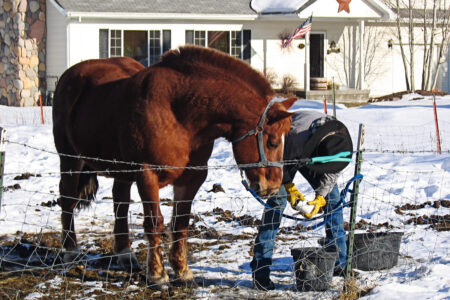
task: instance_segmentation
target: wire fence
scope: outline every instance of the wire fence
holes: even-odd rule
[[[207,166],[194,166],[200,170],[208,169],[209,176],[195,198],[190,217],[188,264],[193,271],[197,286],[187,288],[172,281],[173,287],[167,290],[159,290],[147,280],[145,270],[149,246],[144,237],[142,206],[136,187],[132,187],[130,207],[128,217],[131,246],[144,270],[131,273],[123,271],[114,252],[113,226],[115,220],[111,194],[112,180],[101,177],[97,200],[87,209],[74,212],[81,255],[75,263],[63,264],[62,253],[59,197],[58,186],[60,174],[57,170],[57,152],[37,139],[24,141],[13,135],[7,142],[7,166],[4,176],[3,199],[0,215],[0,295],[5,298],[103,298],[120,299],[157,297],[178,299],[282,297],[292,299],[304,298],[326,299],[338,297],[344,285],[343,278],[330,275],[330,258],[320,250],[325,246],[323,227],[311,230],[312,223],[283,219],[276,239],[272,273],[277,289],[269,292],[260,292],[253,289],[250,264],[255,238],[263,209],[241,185],[239,171],[232,159],[231,149],[226,141],[222,140],[215,144],[215,151]],[[438,264],[448,256],[448,241],[450,226],[450,148],[446,142],[450,141],[449,124],[441,127],[442,155],[437,155],[432,123],[411,128],[386,126],[366,127],[362,169],[364,179],[360,185],[356,224],[355,259],[353,263],[357,270],[353,281],[360,295],[368,292],[381,282],[395,277],[397,281],[412,282],[432,271],[431,264]],[[166,257],[173,242],[170,236],[170,220],[173,210],[171,187],[160,190],[160,204],[165,220],[162,245]],[[173,166],[160,166],[113,160],[107,161],[116,164],[126,164],[131,167],[124,172],[139,172],[145,168],[165,169],[181,167]],[[307,199],[314,198],[314,190],[298,175],[294,182]],[[338,184],[340,190],[353,175],[354,165],[350,164],[341,174]],[[349,227],[349,208],[344,208],[345,229]],[[355,134],[357,124],[347,120],[351,134]],[[299,213],[287,206],[285,213],[295,216]],[[118,171],[103,169],[101,173]],[[83,159],[100,159],[74,156]]]

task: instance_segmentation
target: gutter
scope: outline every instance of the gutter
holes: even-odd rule
[[[193,20],[227,20],[246,21],[250,21],[258,19],[258,15],[254,15],[222,14],[190,14],[180,13],[176,14],[172,13],[139,13],[105,12],[101,13],[95,12],[69,12],[65,15],[71,18],[75,18],[79,19],[81,18],[104,19],[128,19],[140,20],[157,19],[184,20],[188,19]],[[48,0],[53,1],[55,0]]]

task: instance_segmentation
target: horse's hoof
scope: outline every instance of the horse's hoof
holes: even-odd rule
[[[194,288],[198,287],[197,283],[195,282],[193,273],[192,272],[189,267],[181,274],[176,274],[175,276],[176,278],[172,283],[174,286],[190,288]]]
[[[189,288],[189,289],[193,289],[198,287],[198,285],[195,281],[194,279],[183,280],[179,278],[171,282],[173,286]]]
[[[192,272],[188,266],[183,273],[181,273],[175,272],[175,277],[181,281],[192,281],[194,280],[194,276]]]
[[[126,248],[117,253],[117,254],[120,266],[126,271],[130,273],[137,272],[141,271],[141,267],[134,253],[129,250],[131,249]]]
[[[147,275],[147,286],[151,289],[163,291],[166,291],[170,289],[171,285],[169,281],[169,277],[165,271],[159,276],[157,276]]]

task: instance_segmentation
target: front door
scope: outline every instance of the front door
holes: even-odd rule
[[[310,34],[310,77],[324,77],[324,41],[325,35],[321,33],[317,34]]]

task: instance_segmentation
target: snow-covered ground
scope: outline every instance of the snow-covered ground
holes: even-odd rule
[[[373,225],[385,224],[376,231],[403,231],[398,265],[386,271],[360,272],[359,286],[375,287],[363,298],[372,299],[450,299],[449,231],[440,231],[430,228],[430,224],[418,225],[406,221],[423,216],[444,216],[449,214],[449,207],[434,208],[433,203],[438,200],[450,200],[450,96],[436,98],[443,153],[438,156],[432,102],[432,98],[409,94],[400,101],[376,103],[355,108],[336,107],[337,118],[347,125],[356,144],[359,123],[365,124],[363,175],[360,190],[357,222],[363,220]],[[265,293],[252,290],[249,252],[258,227],[241,225],[236,221],[218,218],[213,209],[229,210],[234,216],[248,216],[258,220],[264,208],[243,188],[238,168],[210,169],[206,182],[195,196],[192,213],[197,216],[195,226],[217,231],[217,238],[192,237],[189,242],[200,245],[192,254],[191,268],[197,278],[203,278],[205,284],[195,290],[193,298],[247,298],[282,297],[291,299],[308,298],[332,298],[342,289],[342,279],[334,276],[332,288],[326,292],[296,292],[291,248],[318,247],[317,240],[324,235],[323,227],[303,234],[287,230],[281,232],[276,243],[272,278],[278,289]],[[59,160],[55,152],[51,127],[51,108],[45,108],[45,125],[41,125],[40,109],[36,108],[22,108],[0,107],[0,126],[7,128],[6,160],[3,187],[20,184],[21,189],[7,189],[3,194],[0,216],[0,235],[16,236],[17,232],[36,233],[60,230],[60,206],[44,206],[40,204],[58,199]],[[107,238],[113,227],[113,210],[111,196],[112,180],[99,177],[100,186],[95,203],[89,209],[78,212],[76,218],[76,232],[103,234]],[[208,165],[234,165],[230,143],[223,139],[218,139]],[[130,223],[134,236],[142,237],[142,209],[137,191],[133,185],[131,198],[135,200],[130,207]],[[322,102],[299,100],[292,109],[311,109],[323,111]],[[294,181],[308,199],[313,197],[312,191],[299,174]],[[350,165],[342,174],[339,181],[340,189],[353,175],[355,165]],[[162,205],[161,209],[168,224],[172,211],[172,206]],[[160,191],[161,198],[172,198],[172,189],[168,186]],[[284,219],[281,227],[289,229],[297,225],[296,221]],[[226,192],[214,193],[210,192],[214,183],[220,183]],[[40,174],[24,180],[14,180],[15,176],[25,173]],[[36,299],[46,294],[44,290],[29,296]],[[132,244],[135,249],[143,242],[140,238]],[[405,204],[417,205],[424,204],[422,208],[413,209]],[[344,213],[347,221],[351,212],[346,207]],[[287,207],[286,214],[294,214],[291,209]],[[86,233],[80,239],[89,239]],[[395,209],[402,206],[401,212]],[[92,284],[85,288],[92,289]]]

